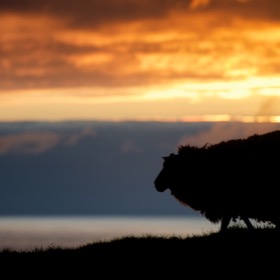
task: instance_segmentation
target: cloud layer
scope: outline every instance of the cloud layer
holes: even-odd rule
[[[128,215],[136,214],[145,215],[195,214],[192,210],[179,204],[169,193],[160,194],[154,189],[153,181],[162,167],[162,156],[166,156],[172,153],[176,153],[179,145],[189,144],[199,146],[209,143],[214,144],[224,140],[243,138],[256,133],[260,134],[275,130],[280,128],[280,124],[210,123],[179,123],[125,122],[119,123],[79,122],[63,123],[0,123],[0,175],[1,181],[0,214],[5,215],[37,215],[41,214],[74,215],[84,214],[107,215],[117,214]]]
[[[0,79],[1,119],[34,118],[40,114],[35,107],[31,95],[36,97],[39,104],[47,106],[40,112],[49,111],[53,103],[59,106],[55,118],[79,118],[105,118],[102,114],[87,113],[85,106],[73,111],[65,109],[62,104],[101,103],[127,103],[122,106],[123,118],[156,118],[152,111],[132,114],[130,109],[132,101],[136,113],[140,102],[145,102],[145,107],[159,107],[161,103],[152,104],[151,102],[166,99],[183,98],[186,105],[186,112],[192,111],[192,104],[199,103],[200,109],[193,115],[207,115],[206,106],[214,108],[216,115],[228,114],[228,108],[221,112],[215,103],[223,103],[223,108],[227,108],[226,100],[240,99],[239,107],[247,108],[248,103],[255,104],[258,99],[258,106],[252,105],[246,109],[235,111],[235,115],[254,115],[265,101],[265,97],[279,96],[280,88],[279,78],[280,52],[280,40],[278,35],[280,31],[280,2],[275,0],[168,0],[164,1],[160,0],[110,0],[60,1],[13,0],[0,2],[0,27],[1,33],[0,56]],[[182,114],[173,115],[171,107],[169,115],[175,118],[184,118]],[[105,112],[106,108],[100,107],[92,110]],[[168,118],[163,109],[159,117]],[[213,103],[208,103],[208,99],[214,99]],[[49,117],[41,114],[41,119]],[[111,119],[111,114],[104,115]],[[272,114],[280,115],[278,111]],[[246,98],[252,99],[247,102]]]
[[[2,37],[0,52],[3,59],[1,63],[1,89],[96,86],[115,86],[126,87],[132,85],[145,85],[172,82],[180,80],[222,80],[241,79],[253,75],[275,75],[279,69],[279,40],[277,34],[279,30],[279,16],[280,6],[279,1],[214,1],[145,1],[112,0],[102,1],[68,1],[1,1],[0,6]]]

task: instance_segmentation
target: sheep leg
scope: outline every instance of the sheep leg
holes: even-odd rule
[[[222,219],[220,230],[221,231],[225,231],[227,228],[230,222],[231,218],[230,216],[224,216]]]
[[[252,224],[249,219],[250,218],[244,217],[242,217],[242,218],[246,225],[248,229],[253,230],[251,229],[255,229],[254,228]]]

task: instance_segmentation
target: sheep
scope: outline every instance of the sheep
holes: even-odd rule
[[[250,220],[251,219],[261,222],[266,222],[274,224],[276,229],[279,229],[280,223],[280,201],[278,196],[279,190],[278,184],[279,180],[279,168],[277,163],[280,158],[280,130],[276,130],[262,135],[255,134],[244,139],[237,139],[225,141],[210,145],[208,144],[202,147],[187,145],[178,147],[178,154],[171,153],[169,156],[164,157],[163,167],[154,181],[154,185],[157,191],[162,192],[169,188],[172,195],[180,202],[199,212],[213,223],[221,222],[220,230],[223,231],[228,228],[231,220],[243,219],[247,227],[251,229],[254,228]]]

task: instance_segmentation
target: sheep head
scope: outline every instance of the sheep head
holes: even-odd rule
[[[174,185],[174,180],[177,176],[179,178],[178,173],[180,172],[182,164],[181,165],[182,160],[181,156],[177,155],[176,155],[172,153],[168,156],[163,157],[164,160],[162,169],[156,178],[154,182],[155,187],[157,191],[162,192],[169,188],[171,190]]]

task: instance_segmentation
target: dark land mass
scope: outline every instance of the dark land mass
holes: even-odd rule
[[[42,249],[38,248],[32,251],[20,251],[4,250],[0,252],[1,273],[8,273],[9,277],[16,276],[41,279],[43,277],[55,277],[86,279],[99,279],[121,277],[132,279],[151,279],[149,277],[182,276],[186,279],[200,278],[201,277],[231,279],[254,277],[269,279],[279,278],[280,264],[280,232],[272,228],[250,230],[242,228],[231,228],[224,232],[215,232],[183,238],[176,236],[164,237],[148,236],[136,237],[130,236],[105,242],[98,242],[74,248],[52,247]]]

